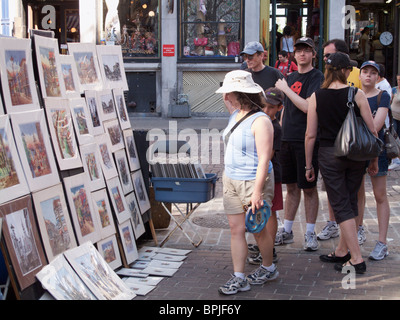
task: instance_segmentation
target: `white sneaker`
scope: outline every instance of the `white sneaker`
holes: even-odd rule
[[[391,170],[395,171],[400,170],[400,161],[397,157],[395,160],[394,158],[388,168],[389,172]]]
[[[311,233],[312,232],[307,232],[304,237],[304,245],[303,247],[305,251],[315,251],[319,249],[319,243],[316,236],[315,232]]]
[[[317,239],[320,240],[327,240],[331,238],[335,238],[339,236],[339,227],[335,221],[328,221],[326,225],[321,232],[317,235]]]
[[[359,245],[361,245],[365,243],[366,239],[365,229],[364,226],[359,226],[358,231],[358,239]]]

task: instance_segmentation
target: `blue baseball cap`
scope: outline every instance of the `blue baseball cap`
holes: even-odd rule
[[[378,64],[374,61],[370,60],[365,62],[361,65],[360,69],[361,71],[364,67],[369,66],[371,66],[375,68],[378,72],[378,73],[380,72],[380,68]]]
[[[264,49],[261,43],[256,41],[252,41],[252,42],[247,43],[244,49],[240,54],[240,55],[247,54],[249,55],[253,55],[258,52],[264,52]]]

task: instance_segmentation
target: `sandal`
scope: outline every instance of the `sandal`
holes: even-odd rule
[[[319,257],[321,261],[325,262],[334,263],[345,263],[351,259],[351,256],[349,251],[345,256],[341,257],[336,256],[334,251],[329,255],[322,255]]]
[[[366,271],[366,265],[364,261],[358,264],[355,264],[353,265],[350,260],[348,262],[350,265],[347,264],[347,262],[343,264],[336,264],[334,267],[335,270],[342,272],[343,268],[346,267],[352,266],[355,270],[356,274],[364,274]]]

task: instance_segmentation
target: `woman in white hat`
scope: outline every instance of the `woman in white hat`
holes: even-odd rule
[[[231,279],[224,285],[219,288],[219,292],[223,294],[235,294],[239,291],[250,291],[250,284],[262,284],[277,277],[279,273],[272,261],[273,257],[273,240],[265,228],[260,232],[254,234],[262,256],[262,265],[246,277],[244,271],[247,254],[247,244],[245,234],[245,207],[250,204],[253,212],[262,207],[264,199],[271,206],[274,193],[274,180],[271,160],[273,140],[273,128],[270,118],[261,110],[263,89],[253,81],[251,73],[239,70],[228,73],[225,77],[222,87],[215,92],[224,94],[224,102],[236,109],[232,114],[223,135],[226,146],[225,151],[225,169],[223,177],[223,198],[224,210],[227,215],[231,232],[231,251],[234,273]]]

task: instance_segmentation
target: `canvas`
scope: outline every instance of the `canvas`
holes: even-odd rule
[[[130,219],[130,213],[129,208],[126,202],[125,196],[124,196],[120,182],[118,178],[119,177],[115,177],[106,181],[108,191],[115,214],[117,219],[118,223],[121,223],[129,219]]]
[[[149,200],[148,195],[141,170],[139,170],[132,173],[132,180],[134,184],[134,188],[137,199],[140,209],[142,215],[149,210],[151,206]]]
[[[76,65],[74,59],[72,55],[60,55],[59,58],[61,71],[64,81],[66,94],[67,98],[80,98],[83,91],[81,88]]]
[[[129,129],[125,130],[123,130],[123,133],[126,150],[128,160],[131,172],[140,169],[140,162],[138,156],[136,145],[133,133],[133,131]]]
[[[93,125],[91,116],[88,107],[84,98],[69,98],[68,101],[69,106],[74,126],[75,134],[77,138],[79,145],[83,145],[93,143],[95,142],[94,138]]]
[[[120,149],[122,150],[119,150],[114,153],[116,165],[118,170],[119,176],[123,191],[125,195],[133,191],[133,186],[128,163],[126,156],[125,149]]]
[[[126,77],[122,55],[121,46],[116,45],[110,46],[96,45],[97,53],[100,69],[105,87],[111,89],[117,88],[121,88],[124,90],[128,90],[128,86]]]
[[[103,240],[102,240],[97,243],[97,247],[100,254],[112,269],[114,270],[120,267],[121,267],[122,263],[117,241],[115,234]]]
[[[95,211],[98,215],[100,223],[101,231],[101,239],[107,238],[116,233],[116,230],[112,213],[112,211],[106,189],[102,189],[92,193],[93,202]]]
[[[128,264],[130,264],[136,260],[138,259],[138,253],[131,221],[129,218],[128,220],[118,225],[121,240],[125,256]]]
[[[97,135],[101,134],[105,132],[102,124],[103,120],[102,121],[101,114],[102,114],[100,110],[101,106],[101,104],[99,103],[97,91],[92,90],[88,90],[86,91],[85,92],[85,96],[87,107],[89,111],[91,119],[91,123],[93,128],[93,135]]]
[[[129,129],[131,128],[131,124],[129,119],[129,115],[127,109],[123,90],[119,88],[118,89],[114,89],[112,90],[114,98],[117,113],[120,124],[122,130]]]
[[[92,192],[100,189],[105,187],[105,183],[101,163],[101,157],[96,143],[90,143],[92,144],[82,145],[80,148],[81,156],[83,164],[84,171],[88,178],[89,187]]]

